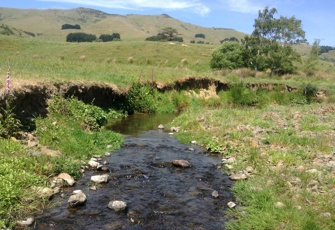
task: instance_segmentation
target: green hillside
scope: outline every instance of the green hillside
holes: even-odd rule
[[[199,41],[195,38],[195,34],[202,33],[207,37],[201,41],[208,43],[219,44],[220,40],[230,37],[234,37],[241,39],[245,34],[232,29],[212,28],[207,28],[183,22],[173,18],[166,14],[160,15],[137,15],[133,14],[124,16],[120,15],[110,14],[97,10],[84,8],[78,8],[70,10],[46,10],[22,9],[4,8],[0,7],[0,23],[29,33],[40,39],[55,41],[65,41],[67,34],[79,31],[70,29],[66,30],[61,30],[62,24],[79,24],[81,28],[80,32],[95,34],[95,35],[117,33],[121,35],[122,40],[131,40],[136,41],[143,40],[147,37],[157,35],[164,27],[173,27],[180,33],[186,43],[188,43],[192,40]],[[18,37],[23,35],[17,33]]]

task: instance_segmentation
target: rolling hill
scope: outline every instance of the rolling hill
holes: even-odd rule
[[[85,8],[79,8],[68,10],[49,9],[47,10],[25,9],[6,8],[0,7],[0,29],[0,33],[4,30],[1,26],[10,28],[15,36],[32,36],[39,39],[54,41],[65,41],[67,34],[75,32],[81,32],[94,34],[98,37],[102,34],[120,33],[122,40],[143,41],[145,38],[156,35],[165,27],[174,27],[187,44],[192,40],[198,41],[201,40],[206,43],[219,44],[222,39],[231,37],[235,37],[239,39],[243,38],[245,34],[234,29],[220,28],[207,28],[180,21],[165,14],[159,15],[140,15],[136,14],[124,15],[110,14],[97,10]],[[80,24],[81,30],[68,29],[63,31],[61,28],[63,24]],[[201,34],[205,35],[206,39],[200,38],[195,38],[195,34]]]

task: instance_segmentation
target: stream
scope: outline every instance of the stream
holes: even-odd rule
[[[222,160],[218,157],[208,154],[201,148],[195,145],[185,145],[180,143],[169,134],[163,131],[157,130],[157,125],[169,123],[173,118],[169,117],[143,116],[139,117],[130,117],[116,124],[108,125],[111,130],[125,134],[125,142],[121,149],[102,159],[108,162],[109,182],[97,185],[97,190],[90,190],[92,183],[90,179],[92,175],[104,174],[96,170],[87,170],[84,175],[73,187],[63,188],[64,198],[58,195],[54,197],[52,207],[47,209],[37,218],[33,229],[46,229],[63,230],[78,229],[82,230],[128,229],[162,230],[183,229],[202,229],[207,230],[224,229],[225,217],[228,202],[234,200],[230,191],[232,184],[228,177],[219,169]],[[68,208],[67,200],[74,190],[81,190],[87,195],[87,201],[85,205],[77,208]],[[127,203],[129,208],[124,212],[116,212],[106,207],[111,200],[121,200]],[[188,160],[192,166],[188,168],[176,167],[171,162],[177,159]],[[212,195],[215,190],[216,196]]]

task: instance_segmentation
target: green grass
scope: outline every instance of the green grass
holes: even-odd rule
[[[313,164],[316,155],[328,155],[333,153],[334,149],[333,141],[335,137],[333,133],[334,117],[332,104],[313,104],[299,106],[275,105],[267,105],[260,107],[237,107],[224,105],[220,108],[207,110],[206,106],[198,110],[188,110],[176,119],[172,125],[182,127],[181,131],[176,135],[179,140],[188,143],[193,140],[206,147],[223,150],[224,155],[237,158],[237,162],[232,164],[233,169],[229,170],[224,167],[226,173],[235,172],[245,170],[247,166],[252,166],[256,170],[248,180],[236,182],[233,190],[237,200],[238,208],[229,210],[229,215],[233,219],[227,223],[227,228],[232,230],[251,229],[297,229],[331,229],[335,227],[334,215],[326,218],[323,213],[334,213],[334,203],[335,177],[334,172],[324,165]],[[308,185],[312,179],[320,182],[318,189],[323,191],[314,192]],[[200,125],[196,122],[200,117],[204,118],[205,125]],[[309,169],[318,169],[320,174],[308,173]],[[292,182],[295,177],[299,177],[301,182],[296,184]],[[276,207],[277,202],[283,203],[284,207]],[[255,146],[251,142],[255,141],[259,143]],[[315,125],[309,124],[317,121]],[[258,129],[258,133],[253,132]],[[313,129],[316,125],[317,129]]]

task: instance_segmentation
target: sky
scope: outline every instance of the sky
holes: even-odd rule
[[[200,26],[212,28],[231,28],[248,34],[252,33],[254,21],[258,16],[258,11],[262,10],[266,7],[277,9],[276,19],[282,16],[289,18],[293,16],[302,21],[302,27],[306,34],[306,38],[311,45],[316,39],[320,39],[320,45],[326,45],[335,47],[335,0],[0,0],[0,7],[27,9],[71,9],[79,7],[85,7],[100,10],[107,13],[124,15],[129,14],[139,14],[148,15],[167,14],[174,18],[182,21]]]

